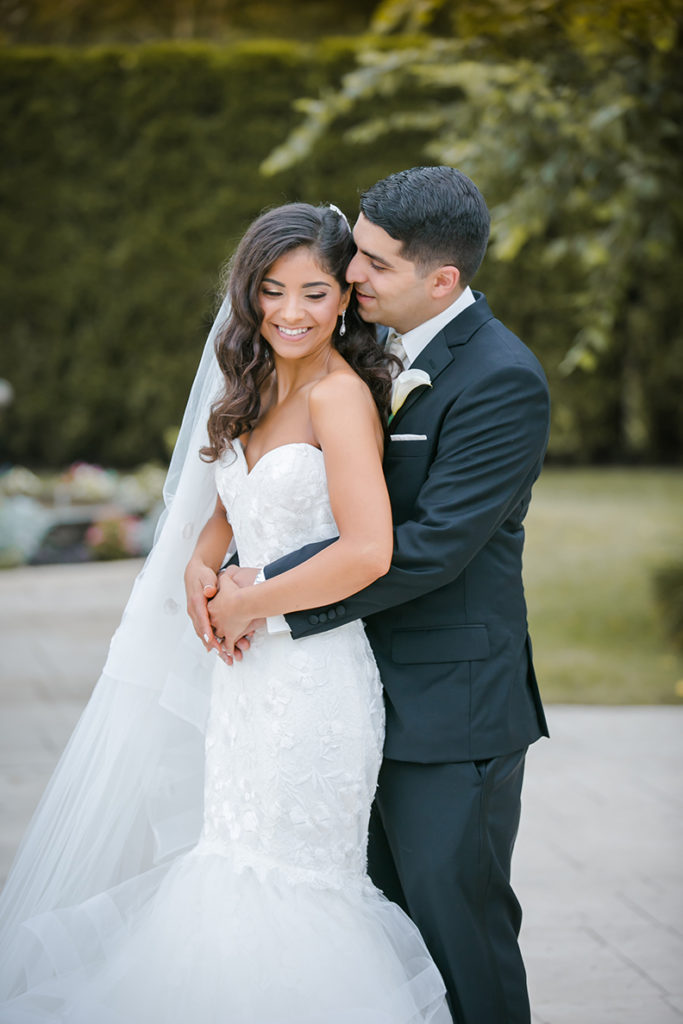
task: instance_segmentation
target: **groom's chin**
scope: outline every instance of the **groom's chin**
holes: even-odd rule
[[[361,320],[367,323],[373,323],[377,322],[375,318],[370,311],[365,310],[358,306],[358,314]]]

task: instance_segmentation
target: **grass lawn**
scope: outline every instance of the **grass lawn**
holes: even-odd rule
[[[683,661],[666,637],[655,602],[651,571],[671,560],[683,558],[683,472],[672,470],[608,469],[572,470],[547,468],[537,483],[527,520],[524,573],[537,674],[544,698],[550,702],[617,704],[683,703]]]

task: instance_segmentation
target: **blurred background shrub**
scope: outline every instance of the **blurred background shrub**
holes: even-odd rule
[[[494,224],[490,250],[476,284],[486,292],[493,308],[538,354],[551,381],[553,417],[549,459],[569,463],[680,463],[683,446],[683,200],[681,188],[683,97],[679,82],[683,18],[681,0],[616,0],[608,5],[589,0],[382,0],[369,15],[359,0],[238,3],[234,0],[154,0],[0,0],[0,100],[3,158],[0,168],[0,226],[5,254],[0,296],[3,313],[0,376],[10,383],[12,401],[0,409],[0,463],[52,468],[82,460],[123,468],[168,457],[166,439],[178,424],[216,301],[220,270],[248,222],[265,207],[294,199],[335,202],[354,217],[360,190],[392,171],[418,163],[453,162],[476,180],[491,206]]]
[[[334,139],[329,139],[306,163],[271,180],[258,176],[258,166],[296,122],[292,98],[332,80],[350,58],[351,43],[327,43],[312,51],[295,42],[260,42],[221,48],[201,43],[144,45],[132,48],[7,50],[0,61],[0,103],[4,156],[0,169],[0,233],[4,240],[5,268],[0,285],[3,326],[0,373],[13,386],[14,401],[0,413],[0,461],[54,467],[80,459],[124,468],[167,455],[163,434],[179,420],[215,306],[220,270],[248,223],[265,207],[298,198],[335,202],[354,216],[359,189],[404,160],[405,137],[380,147],[359,146],[352,161],[341,159]]]

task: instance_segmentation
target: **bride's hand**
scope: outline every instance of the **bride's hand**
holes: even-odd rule
[[[254,625],[247,614],[243,611],[240,596],[241,589],[232,578],[233,573],[226,571],[220,574],[220,587],[217,594],[209,600],[207,606],[209,619],[212,629],[220,644],[223,659],[231,665],[233,657],[240,661],[243,651],[249,647],[249,638],[253,633]]]
[[[252,586],[259,572],[258,568],[250,567],[241,567],[233,564],[228,566],[219,573],[219,588],[222,579],[226,576],[241,588]],[[251,621],[244,636],[237,641],[233,654],[235,660],[242,660],[244,654],[249,650],[251,638],[257,629],[265,627],[266,621],[263,617]],[[232,664],[232,658],[224,657],[228,664]]]
[[[196,633],[203,643],[208,652],[213,649],[219,650],[220,646],[212,630],[208,612],[207,602],[216,595],[218,588],[218,578],[213,569],[198,559],[191,559],[186,568],[184,578],[187,600],[187,610]]]

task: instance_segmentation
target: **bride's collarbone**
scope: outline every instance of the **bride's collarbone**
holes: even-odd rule
[[[281,401],[275,401],[266,406],[256,425],[249,434],[243,435],[240,439],[248,466],[252,466],[272,449],[295,444],[305,444],[320,447],[314,433],[308,408],[308,402],[303,400],[300,394],[290,394]]]
[[[293,422],[282,424],[262,432],[257,428],[249,435],[243,436],[240,440],[249,471],[266,455],[272,450],[295,445],[306,445],[317,448],[321,448],[308,422]]]

